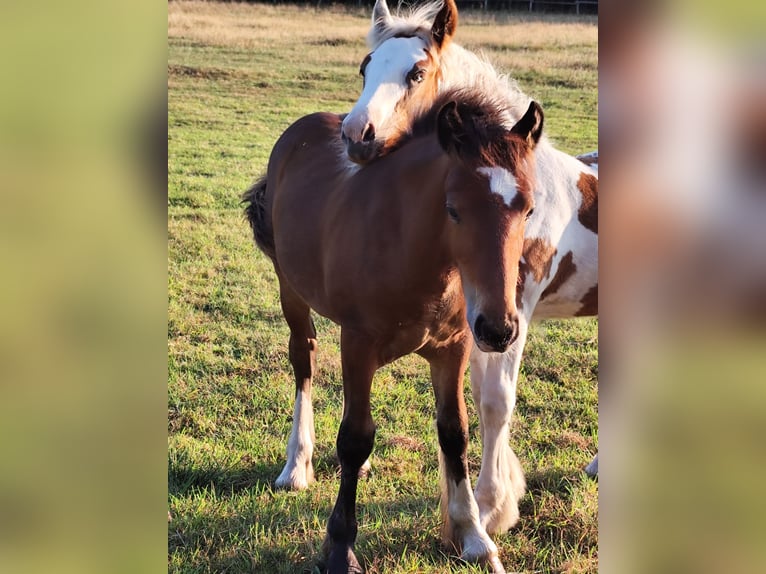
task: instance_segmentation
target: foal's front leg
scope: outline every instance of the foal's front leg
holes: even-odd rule
[[[460,550],[462,558],[467,561],[488,564],[495,574],[506,572],[499,560],[497,548],[488,535],[481,523],[479,509],[471,487],[466,456],[468,439],[467,413],[463,396],[463,376],[467,365],[470,342],[466,339],[463,343],[425,356],[430,361],[432,381],[436,400],[436,418],[440,449],[440,471],[442,479],[442,498],[441,503],[443,522],[442,536],[445,543],[451,544]]]
[[[360,469],[370,455],[373,447],[375,428],[370,409],[370,390],[374,373],[379,366],[374,347],[363,338],[354,335],[346,330],[341,331],[341,348],[344,394],[344,412],[337,439],[337,452],[341,467],[341,478],[338,496],[327,526],[327,533],[324,543],[324,550],[327,560],[327,573],[332,574],[357,574],[363,572],[354,554],[353,549],[357,534],[356,505],[356,495]]]

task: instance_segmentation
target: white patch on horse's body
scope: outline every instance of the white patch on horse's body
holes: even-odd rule
[[[314,480],[314,475],[312,459],[314,444],[314,418],[310,391],[299,391],[296,396],[296,400],[294,409],[292,429],[287,448],[287,461],[276,482],[276,487],[292,490],[305,490]]]
[[[513,200],[516,196],[518,192],[516,179],[510,171],[504,168],[497,166],[493,167],[483,167],[477,168],[477,171],[488,178],[490,182],[490,190],[501,197],[506,205],[510,207]]]
[[[581,223],[577,215],[583,199],[577,184],[580,174],[587,173],[597,178],[597,173],[576,159],[556,149],[546,140],[539,143],[536,149],[536,185],[533,193],[536,209],[526,224],[525,237],[529,239],[540,239],[556,248],[550,271],[544,282],[538,283],[531,274],[525,278],[522,308],[534,308],[533,319],[573,317],[582,306],[581,299],[598,281],[598,236]],[[570,252],[575,271],[554,293],[541,301],[540,297],[553,278],[564,256]]]

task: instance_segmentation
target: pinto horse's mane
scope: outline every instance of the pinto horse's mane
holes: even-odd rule
[[[420,37],[429,42],[431,25],[436,15],[444,3],[440,0],[433,2],[427,2],[417,7],[404,8],[400,6],[396,15],[392,14],[391,19],[384,28],[373,26],[367,36],[367,43],[371,51],[375,50],[384,42],[394,37]]]
[[[496,70],[483,54],[477,55],[452,41],[441,52],[441,70],[442,92],[460,93],[476,102],[478,94],[467,96],[472,91],[494,95],[485,103],[503,107],[508,119],[509,127],[525,113],[531,100],[521,89],[513,78]],[[376,51],[385,41],[398,37],[419,37],[429,44],[432,42],[430,30],[434,19],[443,6],[443,0],[435,0],[421,5],[415,8],[404,8],[400,5],[396,14],[392,14],[385,25],[373,25],[367,36],[367,44],[371,51]],[[387,142],[383,154],[388,153],[409,139],[407,133],[403,133],[393,141]],[[435,109],[431,108],[426,111],[421,110],[417,115],[422,119]],[[447,102],[440,96],[438,100],[443,104]],[[402,117],[402,124],[406,125],[406,119]],[[434,107],[438,112],[439,106]]]

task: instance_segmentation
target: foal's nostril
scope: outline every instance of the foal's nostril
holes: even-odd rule
[[[368,123],[365,128],[362,134],[362,142],[372,142],[375,138],[375,130],[373,124]]]
[[[474,331],[478,338],[483,340],[485,337],[483,330],[485,323],[485,317],[481,314],[479,314],[475,321],[474,327]]]

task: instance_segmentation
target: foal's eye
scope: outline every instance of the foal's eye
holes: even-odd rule
[[[454,207],[450,205],[446,205],[446,209],[447,213],[451,220],[455,222],[455,223],[459,223],[460,219],[458,214]]]
[[[525,217],[527,220],[531,217],[534,211],[534,207],[527,212],[527,213]]]

